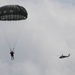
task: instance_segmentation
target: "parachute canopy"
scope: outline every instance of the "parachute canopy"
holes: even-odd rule
[[[27,18],[28,14],[25,8],[21,6],[17,5],[6,5],[1,7],[0,8],[0,20],[4,21],[17,20],[23,20]]]

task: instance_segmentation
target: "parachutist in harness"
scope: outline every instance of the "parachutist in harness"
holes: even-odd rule
[[[6,5],[1,7],[0,8],[0,21],[15,21],[19,20],[17,21],[22,20],[26,20],[28,16],[28,14],[26,10],[23,6],[17,5]],[[14,58],[14,50],[15,49],[11,50],[11,47],[10,50],[11,60],[15,59]],[[10,42],[8,37],[6,33],[8,32],[3,31],[8,44],[9,46],[9,42]],[[17,42],[17,39],[14,40]],[[15,42],[12,43],[15,45]],[[2,27],[2,26],[1,25],[1,27]],[[12,26],[11,25],[11,27],[12,27]],[[5,28],[5,27],[4,26],[4,28]],[[19,28],[19,27],[18,26],[18,28]],[[3,28],[3,30],[4,30],[4,29]],[[11,31],[11,33],[12,33],[12,32]],[[13,33],[14,33],[14,32],[13,31]]]
[[[10,49],[11,60],[15,59],[14,58],[14,49],[12,50]]]

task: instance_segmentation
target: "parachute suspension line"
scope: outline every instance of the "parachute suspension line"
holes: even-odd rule
[[[11,52],[11,49],[8,39],[4,30],[2,26],[1,26],[3,33],[7,43],[10,50]]]
[[[21,36],[22,30],[23,32],[24,25],[25,24],[21,25],[23,27],[20,27],[20,31],[15,35],[17,36],[14,41],[15,41],[13,45],[13,50],[14,50],[17,44],[18,43]]]

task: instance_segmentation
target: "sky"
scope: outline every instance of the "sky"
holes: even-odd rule
[[[75,66],[74,68],[75,62],[74,58],[75,56],[75,19],[75,1],[73,0],[12,0],[1,0],[0,3],[0,7],[6,5],[11,4],[15,4],[23,6],[27,10],[28,14],[28,18],[25,20],[21,21],[7,22],[9,21],[4,22],[0,21],[0,75],[75,75]],[[8,47],[14,48],[12,47],[14,44],[16,44],[15,47],[15,60],[12,61],[10,57],[10,48]],[[63,55],[61,54],[68,55],[69,53],[71,54],[69,58],[61,59],[59,59],[59,56]]]

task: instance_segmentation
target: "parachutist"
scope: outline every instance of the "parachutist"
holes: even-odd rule
[[[0,21],[13,21],[26,20],[28,18],[28,14],[26,10],[23,6],[17,5],[7,5],[0,7]],[[1,26],[3,30],[5,37],[9,46],[10,51],[11,59],[12,60],[14,60],[14,48],[13,49],[12,51],[10,48],[11,48],[9,42],[10,42],[8,36],[7,38],[7,34],[5,33],[8,33],[4,31],[3,26]],[[17,41],[17,39],[16,39],[12,40],[14,41],[15,40],[16,42],[14,42],[13,43],[13,45],[15,48],[15,46],[17,42]],[[9,27],[12,28],[12,27],[13,26]],[[12,33],[11,29],[10,30]],[[7,28],[9,28],[8,26]],[[5,27],[4,26],[4,28],[5,28]],[[18,28],[19,28],[19,27],[18,26]],[[14,33],[14,32],[13,31],[13,33]]]
[[[14,51],[10,51],[11,59],[12,61],[14,58]]]

